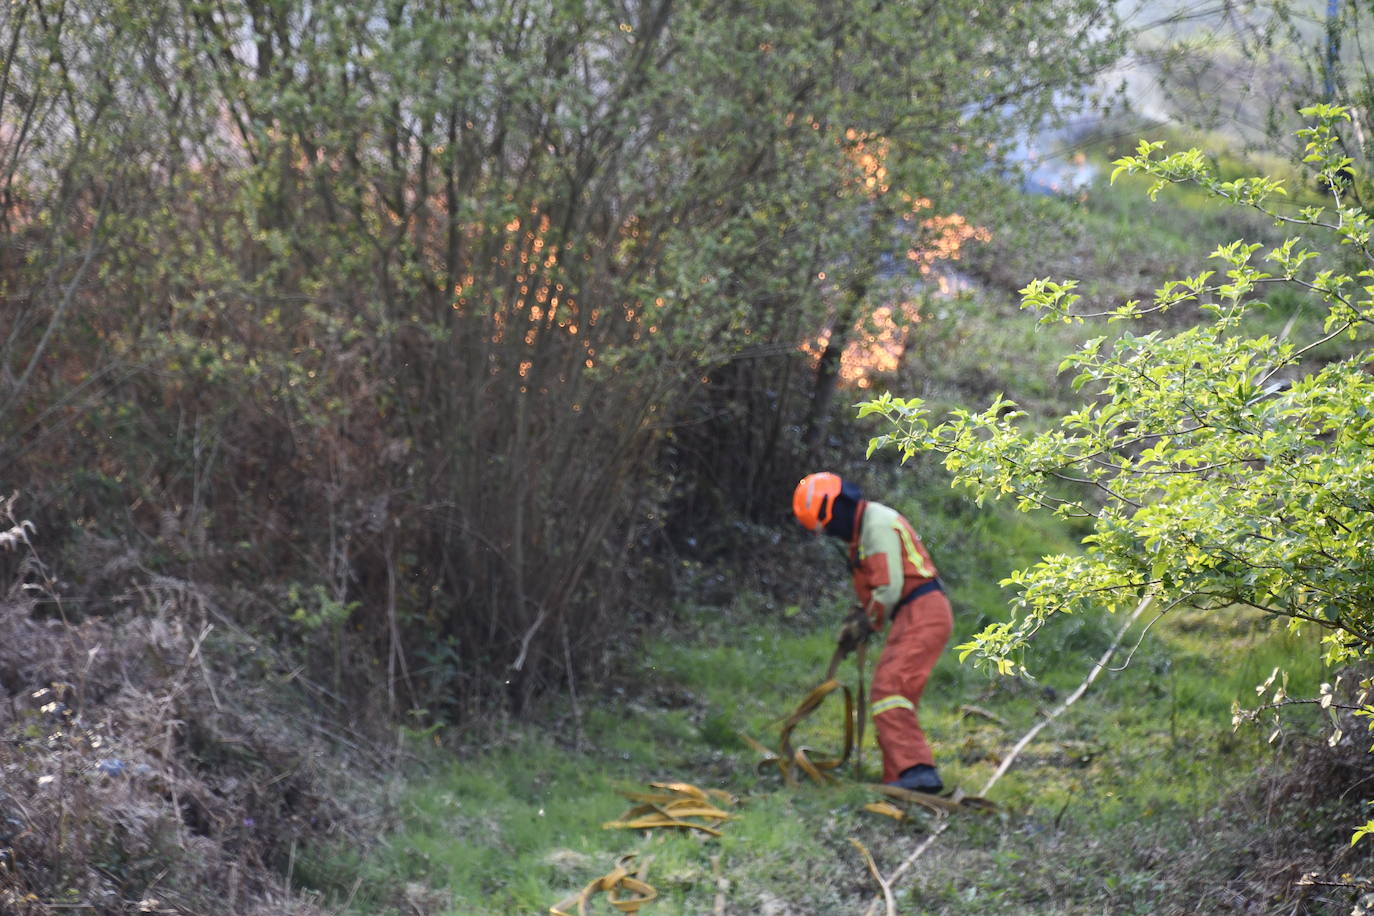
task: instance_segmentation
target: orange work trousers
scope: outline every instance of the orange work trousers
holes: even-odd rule
[[[871,690],[871,709],[883,760],[883,782],[892,782],[907,768],[920,764],[934,765],[933,754],[918,721],[917,710],[924,687],[950,636],[952,629],[952,612],[945,593],[937,590],[926,594],[900,609],[892,623],[874,673]]]

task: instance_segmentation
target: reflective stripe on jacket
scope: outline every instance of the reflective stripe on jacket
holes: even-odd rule
[[[934,578],[938,574],[928,553],[910,523],[896,511],[880,503],[861,500],[856,513],[855,536],[850,545],[850,561],[855,592],[860,603],[867,611],[874,629],[881,629],[887,621],[889,612],[898,605],[903,596]]]

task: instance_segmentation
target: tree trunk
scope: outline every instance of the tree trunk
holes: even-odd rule
[[[818,362],[814,387],[803,435],[803,444],[808,455],[815,455],[829,428],[834,398],[839,385],[842,355],[854,335],[856,325],[863,312],[868,294],[877,270],[880,257],[884,250],[892,215],[888,206],[880,202],[871,214],[871,221],[863,244],[855,249],[865,255],[864,260],[856,263],[845,280],[831,334]]]

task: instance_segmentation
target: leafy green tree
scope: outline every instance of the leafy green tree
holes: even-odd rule
[[[1182,330],[1124,331],[1092,340],[1061,363],[1085,398],[1080,408],[1038,427],[1000,395],[983,411],[958,410],[934,423],[921,401],[886,394],[861,406],[860,413],[886,416],[893,429],[873,439],[869,450],[896,448],[906,459],[923,450],[941,455],[955,482],[983,498],[1010,498],[1023,510],[1041,509],[1092,522],[1080,554],[1049,556],[1005,581],[1016,590],[1013,619],[993,624],[959,649],[1005,673],[1023,668],[1024,651],[1037,630],[1055,615],[1100,607],[1115,611],[1150,599],[1162,614],[1181,605],[1213,610],[1239,605],[1260,609],[1296,629],[1316,627],[1327,663],[1339,665],[1374,656],[1374,382],[1369,373],[1374,315],[1374,257],[1369,216],[1340,196],[1338,176],[1351,166],[1339,148],[1338,133],[1350,117],[1344,108],[1320,104],[1302,111],[1313,125],[1301,131],[1308,161],[1333,192],[1328,206],[1284,206],[1285,188],[1267,177],[1220,181],[1198,149],[1166,154],[1160,143],[1142,142],[1136,152],[1117,161],[1115,171],[1153,176],[1152,196],[1171,183],[1191,182],[1231,205],[1258,208],[1293,229],[1339,243],[1334,252],[1320,253],[1296,235],[1267,251],[1241,240],[1221,245],[1212,254],[1219,268],[1165,283],[1151,299],[1093,312],[1082,302],[1072,281],[1035,280],[1023,290],[1024,307],[1042,310],[1042,321],[1138,323],[1153,313],[1187,309],[1193,318]],[[1322,329],[1306,340],[1252,332],[1254,315],[1283,290],[1302,295],[1305,308],[1321,310]]]
[[[1136,153],[1118,160],[1113,178],[1123,172],[1152,175],[1151,197],[1170,183],[1191,182],[1231,205],[1255,207],[1284,224],[1340,243],[1335,252],[1318,253],[1296,235],[1267,251],[1241,240],[1222,245],[1211,254],[1221,269],[1167,282],[1148,304],[1133,300],[1107,312],[1085,312],[1071,281],[1035,280],[1023,290],[1023,306],[1042,310],[1042,321],[1128,321],[1176,308],[1196,309],[1199,322],[1176,333],[1121,334],[1090,341],[1061,364],[1086,397],[1082,406],[1040,430],[1028,429],[1013,403],[999,395],[984,412],[955,411],[948,420],[932,424],[921,401],[885,395],[860,406],[860,414],[883,414],[895,429],[870,441],[870,451],[895,446],[906,459],[923,450],[941,454],[956,483],[984,498],[1012,498],[1022,510],[1042,509],[1093,523],[1081,554],[1049,556],[1003,582],[1016,589],[1013,619],[991,625],[959,649],[1005,674],[1024,669],[1023,654],[1036,632],[1055,614],[1155,603],[1162,614],[1181,605],[1216,611],[1241,604],[1271,614],[1293,630],[1318,629],[1325,663],[1339,667],[1374,658],[1374,390],[1371,327],[1374,323],[1374,222],[1347,189],[1353,166],[1340,131],[1352,118],[1344,107],[1321,104],[1300,111],[1314,125],[1299,131],[1308,162],[1332,197],[1329,206],[1283,207],[1284,185],[1266,177],[1219,181],[1198,149],[1165,155],[1160,143],[1142,141]],[[1249,318],[1281,289],[1296,290],[1322,317],[1321,330],[1305,340],[1248,332]],[[1332,713],[1332,743],[1343,737],[1331,687],[1323,685],[1320,705]],[[1369,680],[1362,680],[1355,715],[1374,720]],[[1372,819],[1353,831],[1352,844],[1374,832]]]

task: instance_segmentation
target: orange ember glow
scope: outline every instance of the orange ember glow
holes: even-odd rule
[[[919,300],[902,298],[880,306],[856,324],[841,355],[840,374],[842,382],[861,389],[871,388],[877,378],[894,373],[899,369],[911,337],[922,320]],[[929,295],[949,297],[960,292],[958,279],[934,268],[938,263],[959,260],[963,244],[970,242],[987,242],[992,236],[985,227],[973,225],[959,213],[920,219],[922,241],[907,252],[907,258],[916,264]],[[817,361],[829,344],[833,334],[833,328],[827,328],[799,349]],[[923,198],[908,198],[912,211],[904,218],[910,221],[918,211],[929,208],[932,202]]]
[[[974,226],[958,213],[945,216],[933,216],[922,221],[921,225],[930,234],[921,247],[912,247],[906,254],[907,259],[917,263],[919,271],[927,276],[936,262],[959,260],[961,247],[968,241],[988,242],[992,236],[986,227]]]
[[[859,173],[859,184],[868,196],[874,197],[889,191],[888,172],[885,164],[890,146],[888,139],[851,128],[845,131],[845,138],[848,143],[846,154]]]
[[[899,368],[914,326],[922,321],[918,301],[903,300],[896,303],[879,307],[855,334],[841,355],[840,378],[843,383],[862,389],[870,389],[877,377],[894,373]],[[818,360],[833,336],[832,330],[827,328],[813,340],[799,348],[814,360]]]

